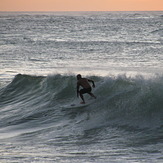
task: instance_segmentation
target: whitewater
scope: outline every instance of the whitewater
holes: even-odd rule
[[[87,163],[122,162],[127,163],[133,162],[159,163],[163,162],[163,52],[163,11],[155,12],[41,12],[0,12],[0,162],[4,163],[17,162],[37,162],[41,163],[46,162],[63,162],[73,163],[80,162]],[[95,101],[86,107],[65,109],[63,106],[70,104],[74,101],[81,100],[77,98],[76,91],[76,75],[80,73],[84,77],[94,80],[96,87],[91,90],[98,97]],[[85,94],[86,103],[90,97]]]

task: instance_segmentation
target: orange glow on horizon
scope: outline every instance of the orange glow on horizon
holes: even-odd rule
[[[0,11],[163,11],[163,0],[0,0]]]

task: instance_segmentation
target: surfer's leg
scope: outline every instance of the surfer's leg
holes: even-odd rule
[[[91,87],[87,89],[86,93],[87,93],[92,97],[96,99],[96,96],[90,91],[92,91]]]
[[[84,89],[81,89],[80,92],[80,97],[82,100],[82,102],[80,103],[85,104],[84,95],[83,97],[84,91]]]
[[[87,94],[91,95],[90,96],[96,99],[96,96],[92,93],[91,92]]]
[[[82,100],[81,104],[85,104],[85,102],[84,97],[82,93],[80,93],[80,96]]]

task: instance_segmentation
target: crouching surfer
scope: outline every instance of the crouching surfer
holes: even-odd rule
[[[78,98],[80,94],[80,97],[82,100],[81,104],[85,104],[85,102],[83,94],[87,93],[94,98],[96,98],[96,97],[91,91],[92,89],[89,83],[90,82],[92,82],[92,86],[94,89],[95,86],[94,81],[86,78],[82,78],[82,77],[79,73],[77,76],[77,96]],[[79,90],[79,88],[80,86],[83,88]]]

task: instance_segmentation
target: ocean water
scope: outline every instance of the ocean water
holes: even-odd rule
[[[163,162],[163,50],[163,11],[157,12],[48,12],[43,13],[39,12],[34,13],[28,12],[0,12],[0,162],[37,162],[41,163],[46,162],[63,162],[74,163],[81,162],[85,163],[132,162],[160,163]],[[79,73],[95,81],[96,87],[92,90],[97,97],[94,103],[83,108],[69,109],[62,108],[65,105],[70,104],[75,100],[79,100],[76,96],[76,75]],[[86,101],[91,97],[85,95]]]

